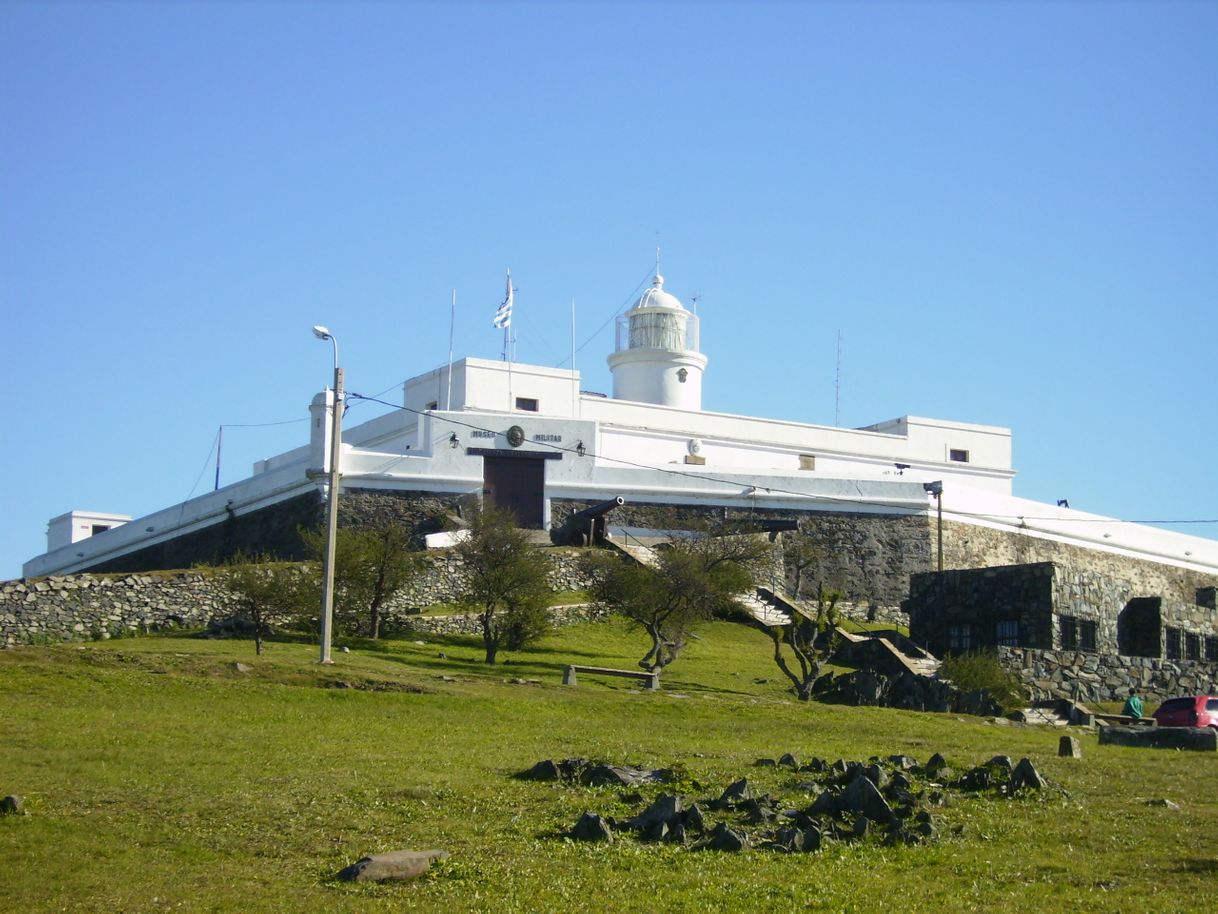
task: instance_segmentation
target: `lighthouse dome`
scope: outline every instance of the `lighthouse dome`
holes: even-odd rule
[[[652,308],[665,308],[679,310],[685,310],[680,300],[663,289],[664,280],[663,276],[657,273],[653,280],[651,288],[644,291],[635,305],[635,309]]]

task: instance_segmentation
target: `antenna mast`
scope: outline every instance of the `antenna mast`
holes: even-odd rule
[[[842,355],[842,334],[840,328],[837,333],[836,363],[835,386],[835,412],[834,423],[835,427],[840,427],[840,393],[841,377]]]

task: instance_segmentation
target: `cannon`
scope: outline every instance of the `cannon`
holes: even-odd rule
[[[561,527],[556,530],[553,539],[557,544],[581,546],[604,543],[607,522],[606,516],[610,511],[625,504],[625,499],[621,496],[617,496],[572,514]]]

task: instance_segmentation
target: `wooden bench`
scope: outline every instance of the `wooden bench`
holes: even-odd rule
[[[637,679],[649,690],[659,690],[659,672],[636,671],[577,665],[566,665],[562,684],[573,686],[577,684],[577,673],[584,673],[594,675],[613,676]]]

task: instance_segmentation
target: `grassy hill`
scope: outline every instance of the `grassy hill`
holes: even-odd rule
[[[1218,756],[1098,746],[1093,735],[1082,734],[1083,760],[1057,759],[1058,732],[1003,726],[977,718],[797,703],[787,694],[762,634],[722,622],[711,626],[668,673],[661,693],[635,692],[626,682],[583,678],[575,689],[559,684],[565,662],[630,667],[644,651],[643,638],[616,624],[572,627],[490,669],[474,639],[447,638],[360,645],[322,669],[310,645],[274,641],[259,659],[248,642],[156,637],[0,651],[0,794],[23,794],[30,815],[0,818],[1,911],[548,911],[936,911],[1212,911],[1218,873]],[[1000,754],[1031,758],[1053,786],[1015,799],[959,794],[942,812],[938,841],[914,846],[832,843],[816,854],[787,855],[754,849],[733,855],[622,839],[607,847],[560,838],[586,810],[625,817],[634,808],[617,790],[521,781],[510,776],[544,758],[579,757],[679,770],[678,790],[692,798],[713,797],[739,776],[796,804],[802,795],[790,770],[753,767],[753,762],[785,753],[836,760],[906,753],[922,761],[940,751],[958,771]],[[384,886],[337,883],[333,873],[366,853],[436,847],[452,854],[420,882]],[[1146,805],[1152,799],[1171,799],[1181,808]]]

